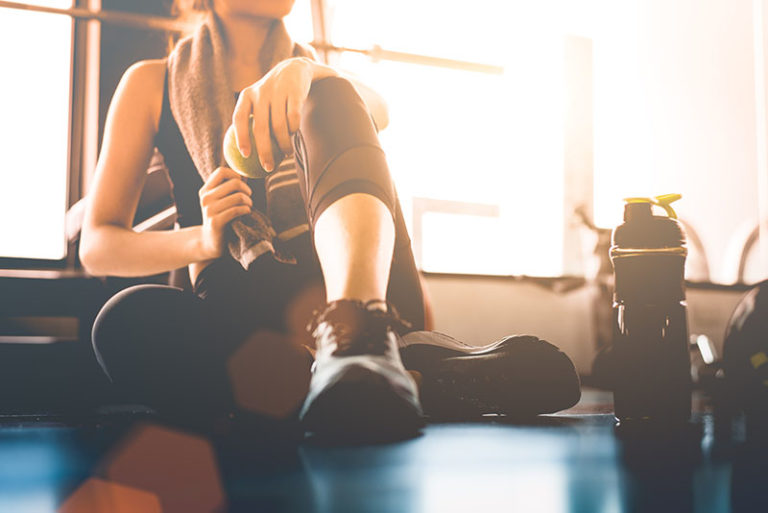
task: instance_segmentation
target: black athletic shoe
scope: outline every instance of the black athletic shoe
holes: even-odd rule
[[[570,359],[554,345],[532,336],[510,336],[486,346],[474,347],[438,332],[419,331],[407,334],[402,340],[400,354],[406,369],[419,372],[422,376],[420,390],[424,413],[432,417],[451,418],[464,418],[487,414],[505,414],[509,416],[522,417],[559,411],[577,403],[581,395],[579,378]]]
[[[398,352],[400,338],[396,330],[405,326],[393,310],[385,311],[380,308],[386,304],[380,301],[363,302],[348,300],[332,302],[316,319],[313,334],[316,340],[316,354],[309,392],[299,415],[307,431],[321,437],[349,441],[395,439],[415,435],[424,424],[416,385],[409,373],[404,368]]]

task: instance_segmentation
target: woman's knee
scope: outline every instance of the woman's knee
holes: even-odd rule
[[[152,343],[151,339],[168,335],[169,330],[176,326],[180,327],[190,322],[190,317],[194,318],[199,307],[200,299],[193,294],[178,288],[161,285],[147,284],[129,287],[117,293],[106,302],[96,317],[92,330],[92,342],[100,362],[104,366],[103,358],[113,353],[126,350],[128,345]]]
[[[307,102],[317,103],[319,106],[326,105],[332,105],[337,102],[345,101],[362,102],[362,99],[354,86],[348,79],[335,76],[331,76],[313,82],[309,94]]]
[[[394,213],[396,194],[384,153],[381,147],[372,119],[364,102],[354,87],[348,80],[337,77],[330,77],[313,83],[303,109],[301,125],[295,140],[295,150],[300,168],[299,178],[305,194],[310,223],[314,224],[318,216],[331,204],[344,196],[356,193],[366,193],[377,197]]]

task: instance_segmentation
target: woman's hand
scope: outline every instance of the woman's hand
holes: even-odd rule
[[[292,154],[291,135],[299,129],[301,109],[309,93],[310,86],[314,80],[337,75],[333,69],[306,58],[298,57],[282,61],[257,82],[241,91],[233,116],[233,121],[237,144],[242,155],[247,158],[252,150],[250,142],[248,126],[249,116],[253,114],[253,130],[257,153],[262,166],[267,172],[271,172],[275,165],[271,149],[271,132],[284,154]]]
[[[208,178],[199,191],[200,202],[203,220],[202,226],[201,247],[203,260],[215,259],[222,255],[224,247],[224,229],[233,219],[250,212],[253,204],[251,197],[251,190],[238,173],[226,167],[218,167]]]

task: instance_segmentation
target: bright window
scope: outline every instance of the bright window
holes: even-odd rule
[[[284,20],[286,27],[293,40],[303,44],[309,44],[313,39],[313,29],[312,14],[310,0],[296,0],[293,8],[291,12]]]
[[[692,0],[556,0],[548,2],[526,2],[419,0],[329,0],[328,34],[332,44],[347,48],[388,50],[492,64],[505,68],[501,76],[372,59],[352,52],[332,53],[333,63],[353,73],[381,93],[390,107],[390,126],[381,134],[423,269],[443,272],[518,274],[547,276],[583,272],[591,251],[573,212],[582,204],[598,226],[609,228],[621,222],[623,197],[683,193],[676,209],[690,230],[688,278],[726,283],[741,279],[749,282],[768,276],[768,260],[756,253],[748,260],[747,276],[736,276],[740,253],[757,224],[759,211],[768,212],[768,193],[759,156],[766,152],[759,121],[765,110],[765,66],[759,59],[768,53],[767,13],[760,2],[711,1],[705,7]],[[585,73],[584,119],[573,119],[579,103],[571,80]],[[566,40],[581,37],[586,57],[583,69],[573,69],[573,49]],[[760,249],[768,255],[768,241]]]
[[[387,101],[390,111],[390,125],[381,135],[410,228],[423,236],[413,238],[420,267],[426,271],[495,274],[559,275],[563,273],[563,124],[562,37],[551,30],[528,30],[523,23],[514,32],[506,25],[519,14],[505,3],[488,0],[469,3],[437,0],[410,1],[330,0],[329,31],[333,45],[367,49],[379,44],[383,49],[491,64],[505,68],[502,75],[382,60],[377,63],[359,54],[344,52],[333,62],[375,88]],[[431,199],[445,200],[461,206],[492,207],[493,215],[463,214],[457,211],[422,209],[422,203]]]
[[[4,71],[0,83],[0,154],[2,158],[0,175],[0,257],[12,257],[59,260],[65,257],[66,245],[64,228],[67,194],[71,92],[72,44],[73,21],[68,16],[0,9],[0,68]],[[72,7],[72,0],[42,0],[25,3],[60,8]]]

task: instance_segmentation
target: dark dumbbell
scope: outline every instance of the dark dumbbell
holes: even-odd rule
[[[734,406],[744,411],[748,424],[766,425],[768,421],[768,280],[760,283],[748,292],[739,302],[730,319],[726,333],[723,350],[723,364],[725,372],[727,393]],[[761,435],[768,437],[768,432]]]

